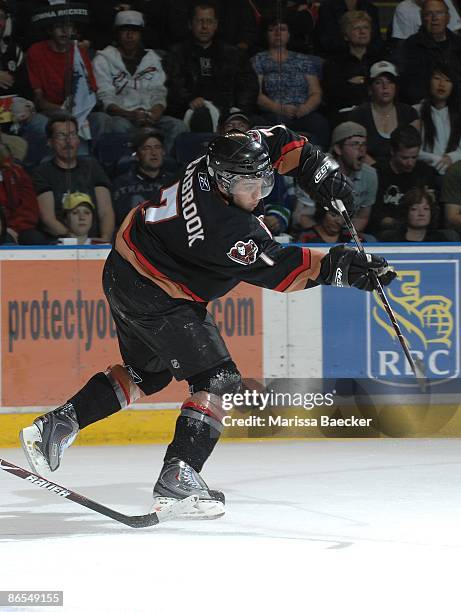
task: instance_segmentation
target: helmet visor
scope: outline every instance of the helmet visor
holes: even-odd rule
[[[264,171],[249,175],[234,175],[226,181],[227,192],[233,196],[242,196],[244,197],[253,196],[258,199],[266,198],[271,192],[274,186],[275,179],[273,170],[270,168]]]

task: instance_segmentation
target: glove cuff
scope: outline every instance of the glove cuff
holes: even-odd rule
[[[317,282],[327,285],[341,287],[350,287],[348,280],[350,264],[354,256],[352,251],[347,250],[337,259],[333,262],[331,252],[327,253],[321,260],[320,273]],[[338,249],[338,247],[333,248]]]

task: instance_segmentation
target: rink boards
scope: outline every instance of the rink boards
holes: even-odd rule
[[[451,245],[406,246],[373,246],[370,251],[384,254],[399,271],[399,277],[387,294],[413,351],[424,361],[431,388],[430,408],[426,394],[423,399],[416,388],[407,385],[408,375],[402,354],[382,308],[372,295],[352,290],[321,288],[289,294],[268,291],[242,283],[231,293],[211,303],[209,307],[240,371],[259,388],[268,380],[298,381],[295,385],[285,384],[287,391],[305,390],[307,380],[313,379],[374,381],[373,397],[384,398],[374,402],[372,411],[362,405],[342,409],[344,416],[372,417],[374,428],[322,427],[316,410],[284,410],[284,417],[294,419],[294,426],[279,427],[267,422],[261,428],[249,421],[226,429],[226,435],[233,437],[269,437],[359,435],[461,435],[461,420],[456,403],[460,364],[459,279],[461,247]],[[109,249],[98,247],[60,247],[45,249],[34,248],[0,249],[1,333],[0,377],[0,446],[16,445],[17,431],[31,420],[31,415],[60,404],[75,392],[92,374],[120,361],[115,330],[101,287],[101,270]],[[187,394],[187,385],[175,382],[157,395],[82,432],[80,440],[87,443],[109,443],[165,441],[170,438],[179,406]],[[399,405],[382,415],[380,405],[386,403],[390,394]],[[319,420],[317,424],[298,426],[295,420],[304,417]],[[423,421],[418,408],[421,404],[426,412]],[[246,417],[251,413],[240,412],[237,416]]]

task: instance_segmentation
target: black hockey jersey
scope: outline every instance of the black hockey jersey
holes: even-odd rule
[[[303,289],[319,275],[322,253],[294,246],[281,247],[273,238],[259,215],[241,209],[229,203],[213,185],[207,172],[206,159],[202,157],[190,163],[179,180],[163,188],[158,201],[146,201],[129,213],[117,234],[115,248],[139,273],[155,282],[173,297],[205,302],[223,296],[241,281],[279,291],[289,291]],[[300,163],[310,152],[312,148],[305,138],[279,125],[268,129],[253,130],[254,137],[266,141],[275,171],[297,177]]]

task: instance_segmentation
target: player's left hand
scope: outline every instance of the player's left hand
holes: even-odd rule
[[[341,199],[350,216],[352,216],[354,209],[353,187],[350,179],[338,170],[325,178],[320,187],[316,196],[316,201],[326,210],[336,215],[340,213],[331,202],[337,199]]]
[[[320,275],[317,281],[324,284],[342,287],[353,287],[367,291],[373,291],[375,287],[375,282],[373,276],[376,274],[383,286],[389,285],[392,281],[397,276],[394,270],[383,257],[366,253],[365,256],[356,249],[345,245],[339,245],[330,249],[327,255],[322,258]]]
[[[320,205],[334,214],[339,214],[332,202],[334,200],[341,199],[348,213],[352,216],[354,207],[353,196],[353,187],[351,181],[340,171],[338,162],[332,157],[314,148],[308,158],[304,161],[299,173],[298,179],[303,189]]]

